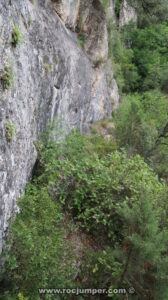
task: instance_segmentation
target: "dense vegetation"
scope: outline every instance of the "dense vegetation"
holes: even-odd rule
[[[97,137],[101,146],[99,137],[82,136],[77,132],[73,132],[64,141],[57,143],[43,139],[36,144],[39,152],[39,167],[32,183],[28,186],[24,197],[19,200],[20,211],[11,227],[10,250],[6,258],[4,281],[8,288],[2,299],[15,299],[20,292],[29,299],[39,299],[38,288],[45,287],[72,287],[76,285],[82,287],[93,286],[91,287],[112,288],[121,287],[127,290],[130,286],[134,286],[139,297],[150,297],[157,294],[160,290],[167,291],[167,276],[168,264],[166,252],[167,248],[167,187],[163,182],[159,182],[158,178],[139,155],[128,158],[125,151],[111,150],[111,145],[109,141],[109,153],[102,154],[101,147],[97,148]],[[65,225],[65,212],[72,216],[74,222],[79,230],[83,230],[93,242],[93,246],[85,250],[83,254],[83,262],[76,278],[75,275],[75,258],[73,254],[73,243],[66,238],[71,229]],[[89,299],[87,295],[80,299]],[[113,299],[118,299],[117,295],[113,295]],[[56,299],[61,299],[58,295]]]
[[[167,111],[168,91],[168,25],[167,21],[168,11],[168,6],[166,0],[154,1],[135,1],[129,0],[138,11],[138,25],[131,22],[118,30],[117,26],[109,19],[109,58],[112,60],[114,73],[118,83],[121,97],[121,104],[118,112],[114,119],[116,126],[116,137],[120,147],[126,147],[128,153],[133,154],[138,153],[143,156],[148,163],[153,167],[160,177],[167,179],[168,171],[166,162],[168,161],[168,145],[167,141],[168,125]]]
[[[73,132],[64,139],[55,138],[51,129],[43,134],[36,143],[38,154],[38,160],[32,181],[27,187],[25,194],[18,202],[20,212],[11,225],[8,244],[3,254],[5,258],[4,271],[1,278],[0,299],[7,300],[74,299],[73,295],[40,295],[38,288],[64,288],[69,287],[118,289],[123,287],[126,291],[125,295],[113,294],[96,295],[93,299],[107,299],[164,300],[168,299],[168,205],[167,198],[168,190],[167,186],[168,178],[168,143],[167,139],[168,129],[168,39],[167,6],[165,0],[150,0],[136,1],[128,0],[136,7],[139,17],[137,26],[131,23],[119,30],[109,19],[109,58],[112,62],[114,73],[119,85],[121,98],[120,110],[114,115],[112,120],[115,125],[113,136],[110,140],[105,139],[96,132],[83,136],[78,132]],[[116,15],[119,16],[122,1],[116,1]],[[78,295],[79,300],[92,299],[91,295]],[[82,245],[82,254],[77,248],[79,240]],[[129,287],[134,287],[135,293],[129,294]],[[80,240],[84,233],[85,241]],[[62,135],[58,130],[57,137]],[[105,6],[109,1],[103,1]]]

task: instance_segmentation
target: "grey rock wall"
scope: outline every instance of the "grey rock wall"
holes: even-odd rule
[[[77,32],[77,37],[82,35],[85,41],[84,44],[84,49],[86,53],[92,62],[92,63],[96,65],[101,62],[107,59],[108,53],[108,37],[107,30],[105,13],[103,11],[102,6],[99,0],[53,0],[53,6],[55,10],[60,17],[62,21],[66,24],[66,26]]]
[[[132,6],[128,4],[127,0],[123,0],[122,4],[121,5],[119,20],[119,27],[123,27],[124,25],[129,24],[130,21],[132,21],[136,23],[137,23],[137,13],[136,9]]]
[[[75,30],[75,28],[77,24],[79,15],[79,11],[81,2],[81,0],[52,0],[53,4],[53,6],[55,10],[62,20],[66,25],[67,26],[72,29]]]
[[[109,59],[106,64],[107,81],[108,85],[109,97],[111,104],[112,102],[113,111],[116,111],[119,107],[120,96],[119,95],[119,89],[116,81],[114,77],[113,70],[112,61]]]
[[[115,10],[116,4],[116,0],[109,0],[108,11],[108,15],[109,13],[110,17],[114,19],[115,22],[116,18]]]
[[[16,200],[24,193],[25,186],[30,179],[37,155],[34,145],[39,133],[43,130],[48,122],[56,117],[61,118],[69,132],[73,128],[79,128],[82,132],[86,132],[92,123],[112,114],[112,105],[109,95],[103,61],[107,57],[108,48],[106,23],[105,18],[100,9],[99,1],[85,1],[81,4],[79,0],[52,1],[38,0],[0,0],[0,79],[6,66],[11,67],[14,76],[12,85],[8,90],[4,90],[1,80],[0,87],[0,253],[4,244],[10,220],[17,210]],[[85,52],[77,43],[77,36],[75,29],[82,15],[86,16],[85,29],[87,36],[87,42]],[[24,43],[15,47],[11,46],[11,36],[14,25],[17,25],[24,36]],[[9,126],[16,129],[10,141],[7,138],[7,130]],[[81,7],[85,7],[88,10],[81,14]],[[95,28],[89,23],[94,19]],[[100,57],[100,63],[95,65],[98,59]]]

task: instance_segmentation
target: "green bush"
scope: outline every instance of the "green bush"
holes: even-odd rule
[[[11,86],[12,85],[14,76],[13,71],[11,66],[7,65],[6,65],[3,71],[1,71],[0,81],[1,81],[2,86],[4,90],[8,90]]]
[[[107,139],[100,135],[95,133],[96,134],[88,135],[87,138],[89,143],[88,144],[88,149],[91,153],[95,152],[101,158],[109,154],[115,150],[117,150],[117,145],[114,139],[113,138]]]
[[[8,142],[10,142],[16,134],[17,130],[17,129],[16,125],[12,123],[7,120],[6,123],[6,138]]]
[[[41,299],[37,292],[39,287],[67,287],[74,286],[87,287],[90,283],[93,287],[114,288],[118,287],[127,289],[131,286],[135,287],[139,299],[154,297],[150,299],[157,299],[157,293],[161,288],[165,293],[167,282],[167,199],[167,188],[163,182],[159,182],[158,178],[147,165],[139,155],[128,158],[124,151],[120,152],[112,149],[100,155],[95,141],[96,137],[83,136],[77,132],[73,132],[64,139],[55,142],[51,139],[53,135],[47,131],[36,144],[39,155],[39,162],[40,166],[33,183],[28,185],[25,196],[19,200],[20,213],[16,217],[11,227],[11,233],[9,241],[9,247],[6,254],[5,271],[4,279],[7,285],[6,296],[22,294],[30,299],[36,300]],[[81,271],[76,279],[74,279],[75,266],[72,254],[72,244],[65,239],[64,213],[70,214],[78,227],[94,241],[95,251],[91,248],[86,249],[86,254],[81,262]],[[90,299],[88,294],[83,299]],[[113,299],[119,299],[114,295]]]
[[[53,66],[51,64],[47,63],[43,63],[43,67],[44,67],[46,73],[51,73],[53,70]]]
[[[167,242],[167,206],[166,202],[167,196],[167,187],[162,183],[160,183],[157,177],[138,155],[134,157],[128,158],[124,152],[114,151],[104,156],[99,157],[95,151],[90,151],[91,147],[88,143],[88,139],[75,132],[54,148],[51,142],[45,146],[44,150],[41,154],[41,163],[43,166],[43,173],[39,180],[49,188],[55,201],[62,203],[64,210],[71,212],[75,221],[79,222],[80,226],[91,235],[99,246],[99,251],[94,254],[86,254],[87,264],[85,260],[82,266],[81,283],[85,286],[91,282],[94,287],[99,284],[106,288],[113,287],[123,287],[128,288],[130,285],[135,287],[136,291],[141,298],[157,293],[157,288],[163,287],[166,281],[167,271],[164,266],[167,266],[166,244]]]
[[[81,276],[80,280],[82,281],[85,277],[85,282],[83,286],[84,287],[88,287],[88,283],[89,284],[93,289],[98,287],[105,288],[109,287],[110,288],[115,288],[115,280],[121,276],[122,269],[122,264],[116,261],[116,259],[112,250],[109,246],[105,249],[100,251],[94,251],[86,252],[83,259],[82,270],[80,276]],[[102,299],[100,298],[102,297],[97,295],[97,299]],[[112,285],[112,281],[113,279],[113,283]]]
[[[13,27],[11,39],[11,43],[15,48],[17,45],[21,45],[24,41],[24,38],[23,33],[22,33],[17,25],[16,25]]]
[[[64,238],[66,234],[63,223],[63,217],[60,206],[52,200],[46,188],[36,186],[33,184],[29,184],[26,190],[25,196],[18,201],[20,212],[12,224],[10,230],[11,234],[8,243],[10,245],[9,250],[6,250],[5,257],[6,258],[4,279],[8,288],[4,291],[4,296],[17,295],[19,292],[33,300],[40,299],[38,291],[39,288],[60,287],[70,286],[73,272],[73,256],[72,250],[68,248],[68,244]]]
[[[121,5],[122,4],[122,0],[117,0],[115,4],[115,11],[117,18],[119,18]]]
[[[78,40],[77,40],[79,47],[80,45],[83,49],[85,47],[86,39],[84,34],[80,33],[78,36]]]
[[[161,178],[165,178],[168,183],[168,176],[168,140],[167,136],[164,138],[160,138],[158,141],[158,142],[152,150],[150,154],[149,161],[149,162],[152,167],[157,173]]]

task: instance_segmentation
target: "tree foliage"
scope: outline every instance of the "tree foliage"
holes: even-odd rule
[[[135,287],[137,297],[145,297],[150,295],[151,299],[156,299],[157,290],[162,288],[166,289],[167,279],[167,205],[166,201],[167,195],[167,188],[163,182],[159,182],[158,178],[139,155],[128,158],[125,151],[111,150],[100,155],[95,142],[96,137],[84,136],[77,132],[73,132],[63,140],[53,142],[51,133],[48,140],[45,134],[36,144],[39,154],[39,171],[34,179],[33,183],[28,186],[24,197],[19,200],[20,213],[16,217],[11,227],[11,233],[9,241],[10,248],[7,250],[5,267],[6,271],[4,277],[8,284],[8,288],[2,299],[18,294],[19,292],[30,299],[42,299],[38,292],[39,287],[61,287],[78,285],[84,287],[91,282],[94,288],[99,284],[105,288],[124,288],[128,289],[130,285]],[[63,218],[65,212],[71,214],[75,223],[84,231],[96,241],[97,248],[95,254],[88,250],[86,254],[87,258],[83,259],[78,278],[74,280],[73,259],[69,259],[72,245],[64,240],[65,232]],[[89,299],[87,294],[84,299]]]
[[[138,28],[132,22],[120,30],[110,21],[108,28],[109,36],[109,57],[112,61],[114,73],[119,85],[122,102],[118,111],[114,117],[115,127],[115,138],[107,140],[97,134],[83,136],[78,131],[74,131],[63,139],[64,134],[53,127],[46,130],[35,144],[38,154],[38,159],[33,177],[32,183],[28,185],[24,196],[18,202],[20,212],[12,222],[10,229],[10,237],[4,254],[5,260],[4,271],[1,277],[2,286],[0,299],[7,300],[39,300],[45,298],[37,292],[39,288],[65,288],[69,287],[98,288],[124,288],[126,292],[122,299],[136,299],[166,300],[168,292],[168,252],[167,248],[168,232],[167,180],[168,176],[168,104],[167,92],[168,88],[168,45],[167,0],[128,0],[131,5],[135,6],[138,13]],[[65,220],[67,215],[72,217],[73,226],[78,228],[79,235],[84,232],[93,245],[87,248],[80,258],[77,269],[71,242],[67,237],[68,231]],[[65,296],[46,295],[45,299],[74,299],[72,295]],[[110,294],[96,299],[121,299],[121,295]],[[121,1],[117,0],[116,5],[116,12],[119,17]],[[131,286],[135,289],[135,294],[128,294]],[[80,299],[91,299],[89,295],[82,295]],[[105,0],[101,2],[106,7],[109,2]]]
[[[139,26],[143,27],[144,26],[151,23],[156,24],[154,23],[159,23],[163,21],[167,21],[168,13],[168,9],[167,0],[127,0],[129,4],[136,8],[138,14],[139,20]]]
[[[136,66],[139,78],[137,89],[139,91],[146,91],[152,89],[161,88],[165,93],[167,86],[167,78],[166,73],[168,62],[168,26],[165,24],[152,25],[148,26],[143,29],[135,29],[131,24],[124,27],[122,31],[122,38],[126,47],[126,48],[130,48],[133,52],[133,56],[132,60],[134,65]]]
[[[20,299],[26,299],[21,297],[22,293],[30,299],[36,300],[40,299],[38,289],[58,286],[61,287],[70,283],[70,279],[73,273],[73,266],[72,268],[73,258],[69,259],[69,254],[73,251],[67,247],[67,244],[63,238],[67,235],[63,227],[63,216],[60,207],[57,203],[54,203],[45,187],[40,187],[33,184],[28,184],[26,191],[25,196],[18,201],[20,212],[16,217],[10,228],[11,234],[8,242],[9,248],[7,247],[5,254],[5,271],[4,278],[5,286],[7,286],[1,299],[10,299],[11,291],[14,296],[20,295]],[[49,295],[47,299],[51,299]]]
[[[142,95],[136,94],[130,96],[124,101],[119,110],[116,117],[116,137],[121,147],[126,147],[131,154],[138,153],[146,158],[150,156],[151,152],[155,147],[158,142],[159,137],[163,130],[167,122],[168,116],[168,99],[159,92],[155,91],[156,92],[147,92]]]
[[[74,133],[66,138],[65,142],[57,147],[57,151],[52,152],[54,156],[47,155],[48,159],[41,179],[44,182],[48,181],[48,185],[52,191],[53,198],[57,201],[61,201],[65,210],[71,212],[75,221],[80,222],[80,226],[95,238],[101,249],[98,253],[91,255],[89,263],[83,266],[88,282],[92,282],[95,287],[99,282],[106,288],[118,286],[128,288],[130,284],[135,286],[138,295],[142,297],[151,296],[155,300],[157,291],[156,284],[160,288],[165,282],[167,274],[163,266],[167,265],[166,247],[167,239],[167,206],[166,201],[167,193],[167,189],[165,185],[159,182],[157,176],[153,174],[152,170],[144,163],[143,159],[139,156],[128,158],[124,152],[113,151],[113,152],[100,158],[96,152],[91,150],[90,140],[77,133]],[[45,150],[41,158],[42,163],[46,159]],[[110,267],[110,260],[115,263]],[[160,261],[159,269],[156,264]],[[110,248],[106,248],[108,243]]]

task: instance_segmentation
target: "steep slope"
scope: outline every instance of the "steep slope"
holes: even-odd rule
[[[63,21],[67,24],[73,23],[72,29],[79,25],[75,22],[79,21],[78,12],[80,16],[79,1],[63,1],[67,4],[74,3],[67,14],[68,19],[74,13],[76,21],[67,23],[58,13],[57,8],[61,1],[55,1],[54,9],[50,1],[33,1],[25,0],[11,1],[1,0],[0,5],[0,59],[1,80],[0,91],[0,253],[8,228],[9,220],[17,209],[16,204],[17,198],[23,194],[26,183],[30,179],[33,166],[36,160],[36,151],[34,145],[39,133],[45,128],[46,124],[56,116],[61,117],[68,130],[78,128],[82,131],[86,131],[91,123],[111,114],[112,106],[106,82],[106,76],[103,65],[103,61],[107,55],[107,40],[104,47],[101,41],[108,38],[104,16],[102,26],[94,27],[94,32],[90,32],[91,28],[90,21],[86,29],[88,41],[85,45],[89,47],[86,54],[78,45],[76,33],[66,28]],[[97,9],[101,19],[100,4],[98,0],[81,2],[87,10],[86,20],[92,20],[88,16],[95,16]],[[24,43],[15,46],[11,44],[11,37],[13,29],[16,24],[24,36]],[[98,65],[95,64],[93,49],[94,46],[89,38],[93,34],[100,37],[96,46],[96,56],[100,54],[100,58]],[[8,89],[5,89],[4,76],[6,76],[9,84]]]

